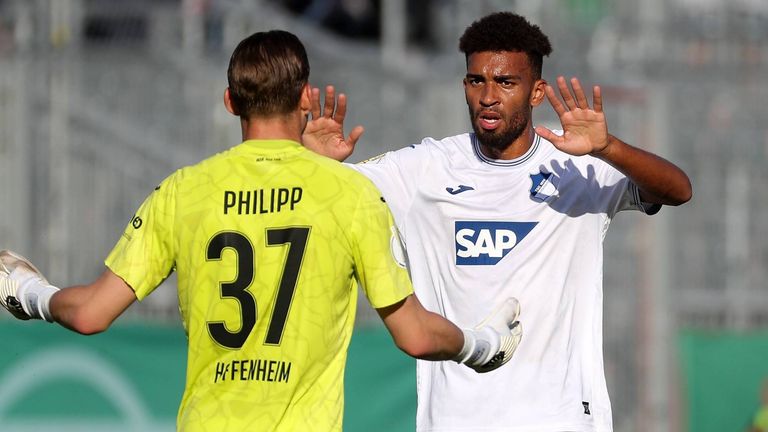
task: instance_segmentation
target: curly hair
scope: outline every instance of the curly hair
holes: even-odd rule
[[[548,55],[553,51],[548,38],[537,25],[533,25],[522,16],[509,12],[498,12],[486,16],[472,23],[465,31],[459,41],[459,50],[464,53],[468,58],[470,54],[479,52],[498,51],[525,52],[528,57],[536,79],[540,78],[543,64],[543,57]]]
[[[283,115],[297,109],[303,87],[307,83],[310,69],[305,48],[296,36],[280,29],[266,32],[258,32],[241,41],[231,56],[227,74],[232,104],[241,117]]]

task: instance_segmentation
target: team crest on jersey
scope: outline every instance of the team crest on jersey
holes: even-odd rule
[[[542,202],[558,195],[557,183],[559,183],[559,177],[555,176],[551,173],[543,172],[538,172],[540,173],[530,175],[532,183],[530,191],[531,197],[536,200]]]
[[[495,265],[500,261],[524,238],[528,235],[539,222],[512,222],[490,221],[455,221],[456,265]]]

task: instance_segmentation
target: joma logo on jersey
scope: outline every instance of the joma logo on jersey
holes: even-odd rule
[[[536,226],[538,222],[507,222],[485,221],[455,221],[456,265],[495,265],[502,259]]]

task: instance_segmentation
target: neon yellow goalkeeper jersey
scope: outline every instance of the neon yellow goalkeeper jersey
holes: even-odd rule
[[[133,288],[139,301],[151,293],[174,269],[177,273],[179,305],[189,342],[186,383],[177,421],[179,431],[340,431],[342,426],[344,368],[356,310],[357,278],[373,307],[379,308],[399,302],[413,292],[403,261],[401,245],[390,213],[378,190],[362,175],[336,162],[310,152],[296,142],[284,140],[249,141],[169,176],[141,205],[105,264]]]

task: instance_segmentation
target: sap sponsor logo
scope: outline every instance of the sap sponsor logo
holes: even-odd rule
[[[538,222],[510,222],[488,221],[455,221],[456,265],[495,265],[502,259],[531,232]]]

